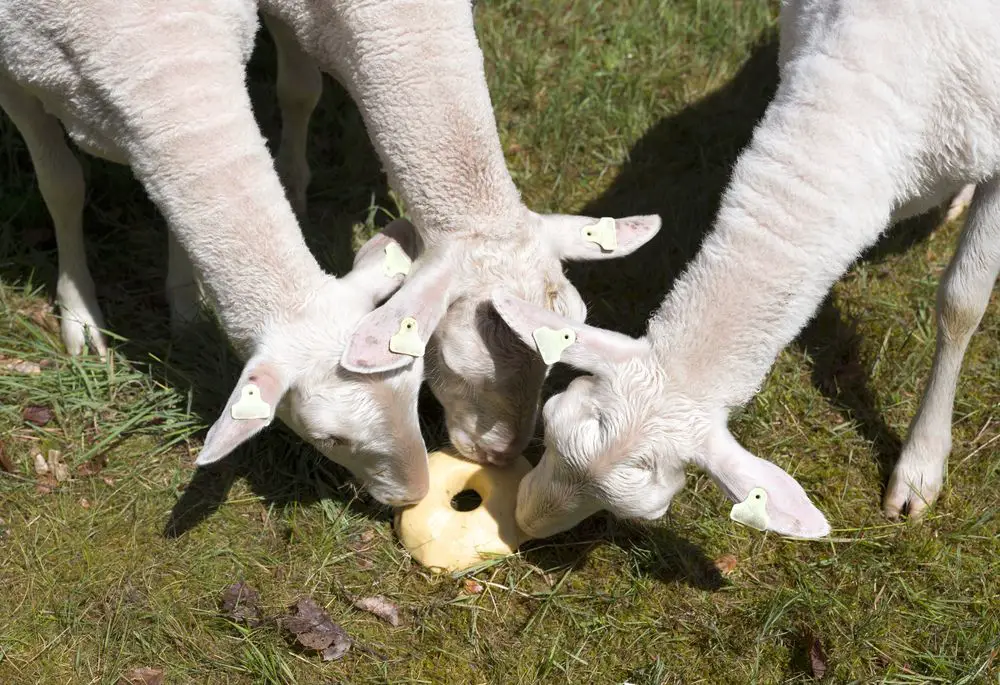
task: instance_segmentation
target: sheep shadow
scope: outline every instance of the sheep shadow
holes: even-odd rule
[[[642,336],[650,313],[654,312],[711,229],[720,200],[739,152],[747,145],[778,85],[777,36],[770,32],[762,37],[737,75],[722,88],[654,125],[630,150],[627,162],[606,192],[582,208],[581,213],[592,216],[624,216],[636,214],[660,214],[664,227],[649,245],[615,264],[615,279],[608,279],[606,265],[582,263],[572,265],[570,275],[588,304],[588,323]],[[853,420],[873,447],[885,485],[902,443],[883,417],[878,398],[868,385],[868,360],[864,359],[855,321],[841,311],[829,297],[794,343],[812,359],[812,383],[847,420]],[[942,221],[941,210],[893,226],[861,259],[874,264],[906,251],[925,240]],[[549,390],[562,388],[576,373],[560,368],[549,383]]]
[[[570,531],[544,540],[532,540],[521,547],[521,555],[535,566],[548,572],[568,570],[574,572],[586,567],[592,553],[603,546],[611,546],[624,552],[632,564],[629,572],[670,584],[682,583],[706,592],[716,592],[727,584],[713,561],[695,544],[679,535],[669,526],[616,519],[607,512],[590,517]]]

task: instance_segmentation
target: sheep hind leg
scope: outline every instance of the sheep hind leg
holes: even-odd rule
[[[301,220],[307,216],[307,189],[312,176],[307,157],[308,132],[310,119],[322,93],[322,76],[316,64],[302,49],[290,28],[276,18],[265,15],[264,21],[274,40],[277,56],[277,79],[276,88],[282,123],[281,138],[276,161],[277,170],[284,184],[293,209]]]
[[[955,220],[964,213],[971,203],[973,198],[976,186],[972,184],[968,184],[961,189],[951,200],[946,215],[946,221],[950,222]]]
[[[41,193],[54,223],[58,250],[58,274],[56,298],[60,311],[61,338],[71,355],[80,355],[88,344],[102,359],[106,356],[107,346],[101,331],[106,328],[95,295],[95,287],[86,260],[83,235],[82,216],[85,197],[85,184],[80,163],[67,145],[62,127],[56,118],[46,112],[39,101],[14,83],[0,77],[0,106],[8,115],[24,139],[32,161]]]
[[[192,323],[198,319],[201,312],[201,304],[204,298],[201,285],[197,278],[192,263],[171,230],[168,234],[168,270],[165,289],[170,312],[171,333],[176,336],[182,335]]]
[[[1000,270],[1000,178],[995,178],[977,189],[957,250],[939,286],[937,313],[937,343],[929,382],[898,462],[890,479],[884,502],[884,512],[894,519],[904,513],[918,519],[937,498],[942,487],[952,441],[951,426],[956,388],[964,355],[972,335],[981,321]]]

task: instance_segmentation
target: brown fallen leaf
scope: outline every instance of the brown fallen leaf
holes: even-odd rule
[[[54,413],[50,407],[34,405],[30,405],[23,408],[22,413],[22,419],[27,422],[39,426],[45,426],[53,419]]]
[[[351,647],[351,639],[343,628],[332,622],[327,613],[310,598],[301,598],[294,606],[295,614],[279,619],[280,625],[286,630],[293,634],[300,645],[321,652],[324,661],[337,660],[344,656]]]
[[[262,613],[259,607],[259,594],[254,588],[241,581],[230,585],[221,595],[221,610],[224,616],[238,623],[243,623],[250,627],[256,627],[262,624]]]
[[[382,596],[372,596],[353,600],[353,605],[357,608],[372,614],[396,627],[400,625],[399,607]]]
[[[37,375],[41,373],[41,367],[36,363],[17,358],[7,357],[0,354],[0,372],[6,372],[27,375]]]
[[[371,544],[375,537],[375,533],[373,529],[368,529],[361,534],[355,539],[348,541],[347,548],[356,553],[366,551],[371,548]]]
[[[119,681],[119,685],[162,685],[164,678],[163,670],[157,668],[144,667],[134,669],[123,675]]]
[[[107,457],[102,453],[95,456],[86,462],[78,466],[76,470],[77,476],[84,477],[89,477],[98,474],[105,466],[107,462]]]
[[[50,472],[57,482],[62,482],[70,479],[70,475],[69,469],[62,460],[61,452],[57,450],[49,450],[48,454],[47,463]]]
[[[3,443],[0,443],[0,470],[10,473],[14,473],[16,468],[10,456],[6,454]]]
[[[102,480],[105,484],[109,486],[113,486],[115,484],[115,480],[110,477],[106,476],[102,478]]]
[[[81,498],[79,501],[79,505],[84,509],[89,509],[91,505],[88,499],[86,498]]]
[[[828,660],[820,640],[816,635],[811,635],[810,640],[809,655],[812,674],[816,679],[822,679],[828,668]]]
[[[463,582],[463,591],[467,594],[479,594],[483,592],[484,588],[478,581],[472,578],[466,578]]]
[[[722,576],[728,576],[737,568],[738,560],[735,555],[730,554],[726,554],[719,557],[713,561],[713,564]]]

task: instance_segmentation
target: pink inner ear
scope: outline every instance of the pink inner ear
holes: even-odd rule
[[[658,232],[660,225],[659,217],[629,217],[616,220],[616,233],[619,244],[624,248],[630,248],[640,245],[650,239]]]
[[[274,366],[267,362],[263,362],[256,365],[247,377],[246,382],[251,382],[258,386],[261,392],[261,399],[269,404],[275,409],[277,404],[281,397],[282,393],[281,383],[278,379],[278,371]]]

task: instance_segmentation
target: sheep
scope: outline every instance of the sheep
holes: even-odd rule
[[[789,0],[781,10],[780,87],[733,172],[711,233],[638,339],[581,325],[498,290],[492,299],[503,320],[529,345],[540,326],[565,331],[575,342],[562,352],[561,361],[589,372],[545,403],[545,455],[519,487],[517,519],[527,534],[541,538],[560,532],[602,508],[624,517],[658,518],[684,483],[685,465],[703,468],[735,503],[744,501],[756,488],[766,503],[762,527],[789,536],[823,537],[831,527],[790,474],[742,448],[726,427],[730,408],[744,404],[756,393],[777,356],[809,320],[832,285],[892,222],[934,207],[969,183],[977,186],[960,243],[939,287],[936,352],[929,384],[885,494],[884,513],[919,517],[939,495],[951,441],[950,425],[956,384],[964,350],[986,307],[1000,268],[1000,75],[994,53],[1000,37],[1000,7],[984,0],[875,4],[861,0]]]
[[[295,207],[305,210],[309,169],[305,156],[306,127],[322,86],[317,65],[343,82],[359,107],[374,145],[424,244],[421,267],[387,303],[360,321],[342,358],[343,367],[358,373],[382,373],[408,365],[413,357],[392,352],[388,344],[403,319],[414,318],[422,344],[426,342],[427,382],[444,409],[450,441],[463,455],[474,460],[504,464],[521,452],[534,433],[541,386],[547,369],[504,328],[488,305],[489,292],[502,284],[530,301],[578,321],[585,320],[586,306],[562,271],[562,260],[603,259],[627,255],[652,238],[660,228],[659,216],[641,216],[600,223],[593,217],[535,214],[523,204],[503,158],[469,0],[325,0],[263,0],[261,8],[275,41],[278,58],[278,94],[283,123],[278,165]],[[583,234],[597,226],[612,231],[603,248]]]
[[[406,268],[402,258],[389,270],[386,256],[393,242],[415,256],[416,237],[406,222],[392,224],[357,253],[354,269],[341,279],[323,272],[306,245],[251,110],[243,72],[258,28],[256,5],[245,0],[177,0],[169,4],[105,1],[0,0],[0,104],[23,134],[56,228],[60,263],[59,294],[64,316],[75,323],[63,332],[71,352],[79,352],[86,338],[101,350],[100,320],[83,254],[81,216],[85,188],[79,164],[65,143],[59,121],[80,148],[129,165],[170,225],[175,256],[186,255],[192,264],[175,268],[198,276],[230,342],[247,363],[220,417],[210,429],[195,463],[202,466],[215,462],[270,424],[276,415],[323,454],[349,468],[377,500],[395,506],[419,501],[428,490],[427,457],[416,412],[423,367],[419,358],[407,369],[376,375],[351,374],[338,363],[353,326],[399,286]]]

